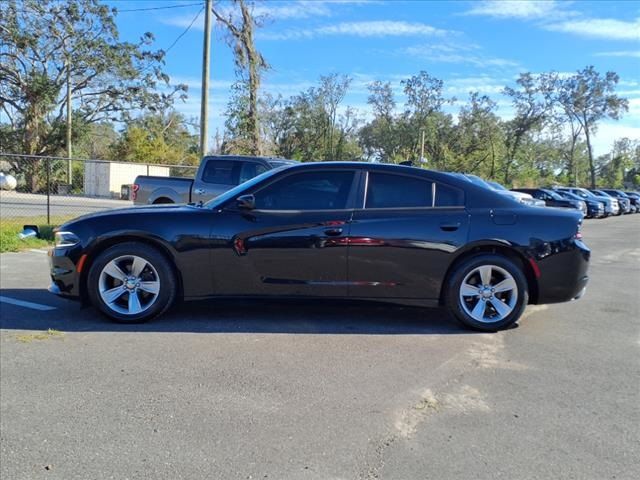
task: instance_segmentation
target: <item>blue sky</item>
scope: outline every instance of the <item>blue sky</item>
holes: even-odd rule
[[[499,115],[509,118],[513,111],[499,90],[513,83],[520,72],[556,71],[570,73],[592,64],[601,72],[612,70],[620,75],[619,94],[629,99],[629,111],[621,121],[602,122],[595,140],[596,154],[608,153],[614,139],[625,136],[640,140],[640,1],[447,1],[351,0],[265,0],[255,2],[254,12],[265,18],[264,25],[257,33],[257,45],[272,68],[264,75],[263,88],[270,93],[290,96],[316,84],[319,76],[331,73],[347,74],[354,79],[344,104],[354,106],[365,118],[369,113],[366,86],[374,80],[391,81],[401,109],[403,100],[400,81],[422,70],[445,81],[445,94],[464,101],[472,90],[487,94],[499,103]],[[134,40],[147,30],[156,35],[155,47],[166,49],[196,19],[192,26],[167,54],[166,71],[175,83],[186,83],[189,87],[189,99],[175,107],[189,117],[199,117],[201,61],[204,12],[196,0],[113,0],[106,2],[120,10],[117,19],[122,39]],[[210,131],[223,130],[225,108],[234,74],[233,58],[221,28],[215,28],[212,43],[210,110]],[[124,10],[182,5],[177,8],[130,12]],[[230,8],[230,2],[218,1],[221,8]]]

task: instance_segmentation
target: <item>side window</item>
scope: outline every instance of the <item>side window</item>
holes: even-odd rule
[[[207,183],[229,185],[238,185],[238,174],[240,163],[230,160],[208,160],[203,173],[202,181]]]
[[[367,191],[365,203],[365,208],[397,208],[420,207],[432,207],[433,183],[430,181],[408,176],[370,172],[368,178]]]
[[[436,190],[434,207],[460,207],[464,206],[464,195],[462,191],[456,188],[440,183],[436,183]]]
[[[268,210],[329,210],[346,208],[349,194],[351,190],[354,176],[354,171],[324,171],[322,172],[307,172],[290,175],[256,192],[255,196],[257,209]]]
[[[258,175],[267,171],[266,167],[259,163],[253,162],[242,162],[241,165],[238,183],[243,183]]]

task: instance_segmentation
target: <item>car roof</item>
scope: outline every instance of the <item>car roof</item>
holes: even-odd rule
[[[425,169],[417,167],[384,163],[357,162],[351,161],[328,161],[324,162],[308,162],[300,163],[289,168],[288,171],[307,169],[328,168],[344,168],[403,174],[410,175],[424,176],[436,181],[442,181],[449,184],[466,188],[471,183],[467,178],[462,179],[453,173]]]

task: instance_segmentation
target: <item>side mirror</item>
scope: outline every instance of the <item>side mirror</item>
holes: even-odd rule
[[[246,210],[253,210],[255,207],[255,195],[250,194],[240,196],[236,200],[236,204],[239,209]]]

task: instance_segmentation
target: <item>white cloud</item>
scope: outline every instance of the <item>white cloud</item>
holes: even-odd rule
[[[507,59],[492,57],[488,57],[479,52],[479,47],[475,46],[467,46],[448,44],[424,44],[408,47],[402,50],[402,53],[429,62],[464,64],[469,64],[478,67],[517,67],[519,63]]]
[[[360,5],[374,3],[374,0],[304,0],[290,1],[270,0],[266,2],[254,4],[251,10],[255,17],[262,17],[268,20],[304,19],[309,18],[330,17],[336,12],[336,8],[340,6],[353,5]],[[160,22],[170,25],[185,28],[189,26],[195,14],[195,9],[193,13],[176,16],[172,15],[162,18]],[[219,4],[216,9],[222,16],[227,17],[237,18],[239,11],[230,4]],[[195,28],[203,30],[204,26],[204,15],[202,15],[194,25]]]
[[[477,15],[488,16],[496,18],[540,19],[546,18],[551,14],[556,15],[561,14],[566,15],[568,12],[560,10],[559,3],[553,0],[484,0],[486,1],[476,2],[472,8],[464,13],[467,15]]]
[[[635,51],[619,51],[601,52],[595,53],[594,56],[609,57],[623,57],[640,58],[640,49]]]
[[[570,20],[558,23],[553,23],[543,26],[549,30],[570,33],[586,37],[615,40],[640,40],[640,18],[637,18],[633,21],[627,21],[608,18],[593,18],[589,19],[578,19]]]
[[[438,36],[440,37],[457,33],[452,31],[436,28],[426,24],[417,22],[393,21],[358,21],[356,22],[342,22],[332,25],[327,25],[310,29],[291,29],[277,33],[273,33],[264,31],[258,32],[260,38],[268,40],[279,40],[302,39],[313,38],[319,36],[339,36],[376,37],[409,36]]]

